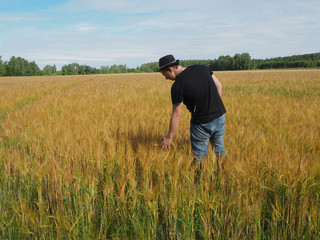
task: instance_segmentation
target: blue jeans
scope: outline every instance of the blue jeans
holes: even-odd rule
[[[225,114],[216,119],[208,123],[202,124],[193,124],[192,122],[190,128],[191,144],[194,156],[193,162],[196,163],[200,161],[201,164],[207,153],[208,149],[208,145],[209,141],[214,149],[216,156],[219,157],[226,155],[226,152],[224,146],[225,122]]]

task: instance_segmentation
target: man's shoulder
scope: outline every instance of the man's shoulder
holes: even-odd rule
[[[187,68],[194,69],[208,69],[208,67],[204,65],[199,64],[195,64],[190,66]]]
[[[203,75],[205,76],[212,75],[212,71],[206,66],[198,64],[196,65],[192,65],[186,68],[178,77],[180,76],[182,78],[194,78],[196,76]]]
[[[186,68],[185,72],[188,73],[201,72],[206,71],[210,71],[208,67],[203,65],[197,64],[193,65],[192,65]]]

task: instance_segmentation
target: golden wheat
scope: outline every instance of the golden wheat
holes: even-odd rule
[[[296,187],[302,180],[319,186],[319,181],[315,182],[316,177],[320,175],[320,117],[319,113],[320,83],[320,70],[300,70],[280,71],[269,71],[216,72],[217,76],[223,85],[223,99],[227,109],[225,145],[228,155],[220,179],[220,188],[215,187],[215,172],[214,155],[210,150],[204,164],[200,190],[193,184],[194,172],[190,170],[191,153],[189,139],[189,113],[184,109],[178,132],[175,136],[173,150],[161,151],[158,144],[162,136],[166,134],[171,112],[170,92],[171,82],[164,80],[161,74],[131,74],[78,76],[7,78],[0,78],[1,103],[3,115],[1,121],[1,152],[5,179],[24,177],[38,182],[37,189],[39,195],[35,198],[36,210],[31,210],[28,201],[12,205],[19,217],[20,231],[29,231],[43,238],[43,227],[46,223],[51,230],[45,233],[62,239],[65,228],[72,239],[81,225],[80,220],[88,218],[87,226],[98,216],[104,216],[96,207],[99,202],[97,196],[102,193],[103,206],[118,206],[118,210],[107,208],[106,215],[113,219],[123,216],[136,222],[138,212],[130,212],[130,208],[143,201],[146,210],[153,220],[147,233],[134,224],[137,239],[149,236],[164,236],[175,238],[178,231],[185,238],[194,238],[200,230],[208,238],[215,236],[229,236],[241,239],[244,235],[257,237],[263,227],[256,223],[254,219],[279,219],[286,216],[285,207],[275,200],[271,207],[271,216],[265,214],[264,197],[279,192],[272,186],[286,186],[289,193],[296,194]],[[302,203],[297,203],[297,215],[302,222],[312,214],[319,219],[317,209],[320,205],[303,198]],[[73,211],[70,196],[83,196],[79,200],[89,208],[82,212],[80,205]],[[86,236],[104,237],[121,237],[114,232],[110,235],[103,235],[102,222],[93,233]],[[213,219],[212,214],[222,208],[226,211],[223,218]],[[222,233],[217,230],[218,222],[230,223]],[[197,225],[192,218],[198,215],[202,228],[196,230]],[[277,228],[276,221],[270,221],[269,229]],[[80,195],[81,189],[88,191],[88,197]],[[302,185],[302,190],[308,195],[307,185]],[[124,235],[133,230],[123,229]],[[112,202],[111,196],[116,196],[116,203]],[[160,229],[168,235],[159,235]],[[31,229],[30,222],[36,224]]]

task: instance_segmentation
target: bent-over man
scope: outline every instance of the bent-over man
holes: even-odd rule
[[[207,153],[209,140],[214,149],[218,162],[221,157],[227,155],[224,146],[225,122],[225,107],[221,98],[222,90],[222,85],[213,73],[206,66],[198,65],[193,65],[186,68],[181,66],[178,59],[177,61],[172,55],[167,55],[159,59],[159,70],[165,78],[174,81],[171,90],[171,96],[173,108],[169,126],[169,130],[167,136],[163,137],[161,145],[162,149],[166,149],[170,148],[175,133],[179,124],[183,103],[191,113],[190,136],[192,149],[194,156],[193,163],[202,163]]]

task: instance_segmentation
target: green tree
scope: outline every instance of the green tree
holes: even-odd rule
[[[240,56],[240,69],[243,70],[247,70],[251,68],[251,58],[249,54],[250,53],[242,53]]]
[[[157,62],[152,62],[150,63],[146,63],[141,65],[139,70],[143,72],[157,72],[159,67],[159,66]]]
[[[64,65],[62,68],[62,75],[75,75],[79,73],[79,64],[75,63],[71,63],[73,64]]]
[[[227,55],[228,56],[220,56],[216,62],[216,68],[220,70],[233,70],[235,66],[233,65],[235,65],[235,61],[234,60],[231,56]]]
[[[113,73],[119,73],[119,69],[117,65],[113,64],[115,65],[110,66],[110,72]]]
[[[101,73],[104,74],[105,74],[109,73],[109,66],[101,66],[100,70],[101,68]]]
[[[9,62],[7,63],[5,67],[6,71],[6,76],[29,76],[40,75],[40,70],[36,63],[34,61],[29,63],[28,61],[20,57],[15,58],[17,57],[12,56]]]
[[[86,71],[86,66],[82,65],[79,65],[78,68],[78,74],[82,75],[86,74],[85,69]]]
[[[234,70],[246,70],[251,68],[251,58],[249,54],[247,53],[244,53],[240,54],[235,54],[233,58],[234,58]]]
[[[12,56],[8,63],[7,62],[6,69],[6,76],[14,76],[15,74],[16,64],[16,60],[15,56]]]
[[[27,63],[26,75],[29,76],[36,76],[40,75],[41,71],[40,69],[35,62],[34,60],[33,62],[29,63]]]
[[[235,54],[233,58],[234,58],[234,70],[240,70],[241,69],[240,58],[240,54]]]
[[[42,73],[42,75],[55,75],[57,72],[56,66],[55,65],[53,66],[47,65],[43,68]]]
[[[2,56],[0,56],[0,76],[5,76],[5,65],[2,59]]]

